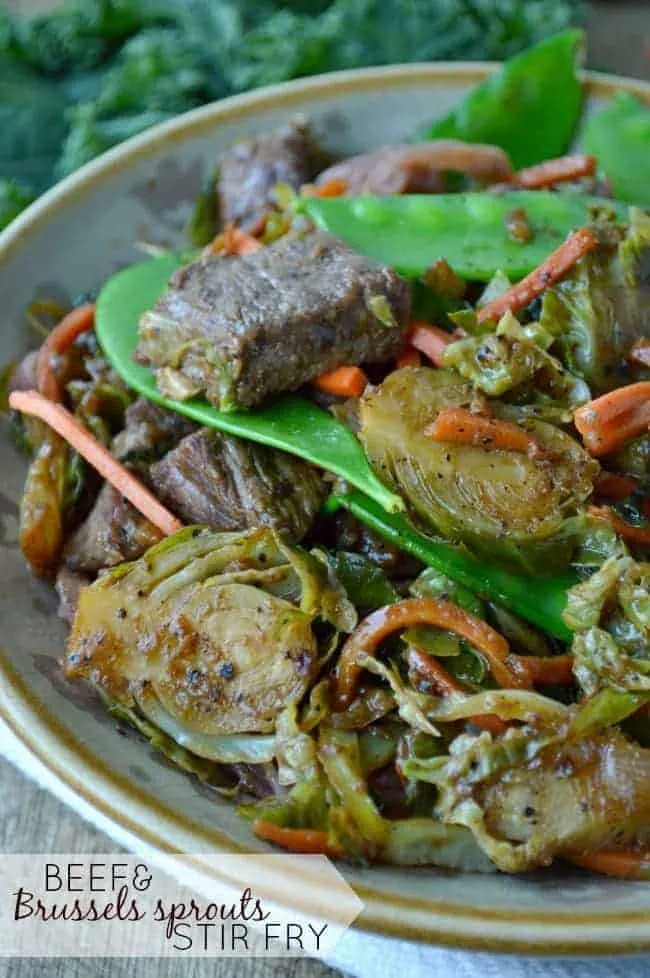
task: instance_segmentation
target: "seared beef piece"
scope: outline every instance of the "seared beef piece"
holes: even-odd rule
[[[68,569],[93,575],[103,568],[114,566],[124,561],[137,559],[150,546],[160,540],[160,534],[111,484],[105,483],[87,517],[67,541],[64,553],[64,564]],[[146,483],[151,485],[149,470],[152,463],[159,459],[185,436],[197,429],[194,423],[143,398],[139,398],[126,410],[126,427],[113,439],[112,453]]]
[[[325,498],[325,485],[320,473],[311,465],[285,453],[208,429],[203,429],[185,438],[151,469],[151,481],[160,500],[187,524],[204,524],[215,530],[240,530],[265,525],[288,531],[293,539],[300,540],[309,530]]]
[[[469,144],[453,140],[440,140],[407,146],[389,147],[343,160],[320,173],[316,182],[322,184],[334,179],[345,181],[348,194],[373,194],[442,193],[449,189],[447,176],[449,172],[463,172],[483,185],[507,181],[513,173],[507,154],[497,147]]]
[[[80,589],[91,583],[91,577],[77,573],[62,565],[57,574],[55,584],[55,589],[59,599],[58,616],[72,624],[77,608]]]
[[[142,397],[127,408],[124,428],[115,438],[111,449],[115,456],[130,467],[136,469],[145,477],[148,472],[148,465],[160,458],[183,438],[197,428],[196,424],[183,416],[165,409]]]
[[[161,540],[160,532],[143,516],[109,483],[104,483],[91,511],[86,519],[67,541],[64,551],[64,565],[71,570],[94,575],[101,569],[114,566],[123,562],[137,559],[151,546]]]
[[[224,154],[221,161],[217,188],[221,221],[225,224],[232,222],[244,228],[252,228],[273,206],[273,189],[277,183],[287,184],[297,190],[312,179],[316,172],[316,157],[313,144],[306,124],[300,121],[295,121],[278,131],[265,134],[237,143]]]
[[[179,384],[185,385],[188,393],[204,393],[211,402],[224,408],[255,406],[272,394],[295,390],[318,375],[337,366],[390,359],[399,349],[410,316],[410,286],[392,270],[362,257],[331,236],[315,230],[303,235],[290,235],[245,257],[205,257],[177,271],[171,280],[170,287],[153,309],[141,318],[137,361],[160,368],[157,380],[162,391],[176,390]]]

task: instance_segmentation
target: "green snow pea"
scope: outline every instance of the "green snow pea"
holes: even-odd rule
[[[586,120],[581,140],[582,149],[596,156],[601,170],[610,180],[615,197],[632,204],[650,207],[650,108],[628,93],[620,91],[616,95],[612,102]]]
[[[358,252],[389,265],[408,277],[420,277],[438,258],[444,258],[461,278],[488,282],[499,269],[512,280],[524,277],[541,263],[566,237],[570,231],[590,222],[592,207],[606,207],[624,219],[628,208],[603,198],[547,191],[513,191],[500,194],[473,192],[456,194],[303,198],[297,203],[298,210],[306,215],[319,227],[339,237]],[[508,233],[508,216],[522,208],[534,233],[531,240],[524,243],[514,240]]]
[[[455,109],[419,134],[417,138],[454,138],[469,142],[493,144],[502,148],[508,153],[515,168],[519,169],[565,153],[568,149],[581,112],[583,92],[576,68],[578,57],[583,46],[584,36],[580,30],[567,30],[544,40],[509,60],[496,72],[473,89]]]
[[[389,542],[446,575],[451,579],[479,596],[498,603],[556,638],[567,641],[572,634],[563,621],[562,614],[566,606],[568,589],[577,583],[577,577],[570,573],[556,576],[535,578],[513,574],[493,564],[488,564],[447,543],[429,538],[417,532],[402,514],[388,514],[372,500],[358,493],[332,495],[325,505],[329,512],[346,509],[362,522]]]
[[[342,423],[307,399],[296,395],[283,396],[261,410],[246,412],[221,412],[205,400],[197,398],[181,402],[165,398],[158,390],[153,373],[135,362],[133,356],[137,343],[137,329],[140,316],[154,305],[175,268],[194,257],[186,253],[169,253],[158,258],[126,268],[111,278],[102,289],[96,303],[95,327],[98,339],[108,359],[127,385],[148,399],[207,426],[291,453],[342,477],[390,511],[403,509],[403,501],[383,485],[374,473],[356,436]]]

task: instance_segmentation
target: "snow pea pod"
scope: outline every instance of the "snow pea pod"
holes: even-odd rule
[[[589,223],[593,206],[602,206],[615,211],[619,218],[626,218],[627,208],[608,199],[547,191],[513,191],[500,194],[474,192],[457,194],[302,198],[296,206],[319,227],[339,237],[360,253],[393,267],[408,277],[419,277],[439,258],[444,257],[457,274],[466,279],[489,281],[499,269],[513,280],[524,277],[540,264],[566,237],[570,231]],[[508,232],[509,215],[522,208],[533,233],[531,240],[523,242],[514,239]]]
[[[455,138],[470,142],[498,145],[508,153],[515,168],[519,169],[563,154],[568,148],[580,115],[583,93],[576,66],[578,55],[583,45],[584,35],[580,30],[567,30],[544,40],[506,62],[499,70],[477,86],[447,115],[433,123],[419,138]]]
[[[372,500],[358,493],[334,495],[327,500],[326,508],[329,513],[344,508],[387,541],[436,569],[481,597],[494,601],[558,639],[569,641],[572,634],[563,621],[562,614],[566,606],[567,590],[577,583],[577,577],[571,573],[550,577],[532,577],[514,574],[493,564],[488,564],[445,542],[433,540],[417,532],[403,515],[387,513]]]
[[[581,141],[582,148],[596,156],[601,170],[610,179],[614,195],[620,200],[646,207],[650,206],[650,182],[648,178],[648,161],[650,157],[650,108],[627,92],[618,92],[612,102],[597,112],[586,121]]]
[[[166,398],[158,390],[153,373],[135,362],[133,356],[138,340],[137,330],[140,316],[154,305],[175,269],[194,256],[180,253],[169,253],[158,258],[126,268],[111,278],[102,289],[96,302],[95,327],[98,339],[108,359],[127,385],[148,399],[204,425],[291,453],[342,477],[391,512],[403,508],[403,501],[378,479],[368,462],[360,442],[352,432],[332,415],[305,398],[295,395],[280,397],[263,409],[247,412],[221,412],[204,399],[196,398],[181,402]]]

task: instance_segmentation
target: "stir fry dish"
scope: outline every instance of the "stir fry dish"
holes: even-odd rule
[[[114,717],[135,727],[158,751],[235,802],[257,837],[284,849],[356,861],[482,872],[521,872],[564,860],[614,877],[650,877],[650,213],[650,109],[626,95],[592,115],[574,143],[583,90],[575,65],[580,36],[569,31],[519,55],[409,144],[381,148],[349,159],[330,159],[303,118],[229,148],[194,211],[188,245],[122,270],[90,301],[65,310],[46,300],[33,303],[28,316],[43,331],[42,345],[8,373],[8,406],[13,435],[31,456],[20,514],[20,545],[33,572],[54,582],[70,631],[63,667],[68,678],[92,683]],[[560,79],[562,97],[551,113],[548,104]],[[645,156],[625,144],[646,137]],[[638,123],[616,129],[617,113]]]

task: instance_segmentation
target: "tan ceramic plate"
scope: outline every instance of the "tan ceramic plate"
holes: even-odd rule
[[[324,76],[222,101],[157,128],[100,158],[41,198],[0,237],[0,363],[19,356],[31,341],[22,320],[25,306],[37,296],[72,295],[95,289],[117,268],[142,256],[132,247],[135,239],[177,244],[188,206],[221,151],[239,136],[271,128],[299,111],[309,116],[322,140],[331,150],[351,153],[407,137],[421,124],[448,109],[471,86],[492,70],[488,64],[443,64],[375,69]],[[102,819],[102,824],[160,852],[240,851],[262,849],[229,805],[163,761],[135,734],[119,732],[88,691],[66,684],[56,665],[66,637],[51,590],[27,573],[16,543],[18,506],[25,469],[24,459],[9,445],[4,427],[0,432],[0,636],[2,676],[0,703],[2,715],[19,738],[71,790],[76,808]],[[560,868],[534,877],[443,875],[432,870],[346,869],[346,876],[366,905],[358,925],[375,932],[464,947],[544,953],[628,952],[650,948],[650,886],[595,878]],[[602,76],[587,76],[590,108],[609,98],[621,86],[650,102],[650,85]],[[301,880],[282,875],[271,881],[279,898],[300,903]]]

